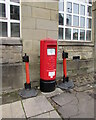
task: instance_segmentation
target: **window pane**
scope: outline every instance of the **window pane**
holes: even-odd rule
[[[83,27],[84,29],[85,25],[85,19],[86,18],[82,17],[80,19],[80,27]]]
[[[80,13],[81,15],[85,15],[85,6],[83,5],[81,5],[80,9]]]
[[[21,1],[19,0],[11,0],[9,1],[19,3]]]
[[[0,17],[6,17],[5,8],[5,4],[0,3]]]
[[[78,40],[78,29],[73,29],[73,40]]]
[[[64,25],[64,14],[60,13],[59,14],[59,25]]]
[[[59,0],[59,11],[64,11],[64,4],[63,0]]]
[[[92,23],[92,20],[87,18],[87,28],[91,28],[92,24],[91,26]]]
[[[63,39],[63,28],[59,28],[59,39]]]
[[[70,40],[71,40],[71,29],[69,28],[65,28],[65,39]]]
[[[91,6],[87,6],[87,16],[92,16],[92,7]]]
[[[0,37],[7,37],[7,22],[0,22]]]
[[[80,30],[80,40],[85,40],[85,30]]]
[[[11,23],[11,37],[20,37],[20,24],[18,23]]]
[[[88,4],[92,4],[92,0],[86,0]]]
[[[73,4],[73,13],[78,14],[79,14],[79,5],[77,4]]]
[[[20,19],[19,14],[19,6],[17,6],[11,5],[10,8],[10,18],[12,19],[19,20]]]
[[[71,2],[67,2],[67,12],[72,13],[72,3]]]
[[[86,40],[91,41],[91,31],[88,31],[87,29],[86,36]]]
[[[73,16],[73,26],[79,26],[79,17],[77,16]]]
[[[66,15],[66,25],[67,25],[71,26],[72,24],[72,16],[70,15]]]

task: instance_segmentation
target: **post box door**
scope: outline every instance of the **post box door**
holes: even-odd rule
[[[56,52],[56,46],[47,46],[47,59],[46,63],[47,61],[46,67],[48,80],[49,78],[50,80],[55,78],[56,76],[56,61],[57,55],[56,54],[57,50]]]

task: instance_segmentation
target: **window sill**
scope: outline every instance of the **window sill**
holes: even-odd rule
[[[0,45],[20,45],[21,47],[22,43],[22,39],[21,38],[17,38],[13,37],[14,38],[8,37],[1,37],[0,40]]]
[[[58,45],[61,46],[87,46],[94,47],[94,43],[91,41],[85,41],[87,42],[83,41],[70,41],[58,40]]]

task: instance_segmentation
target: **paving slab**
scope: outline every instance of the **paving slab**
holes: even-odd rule
[[[0,120],[2,119],[2,106],[0,106]]]
[[[94,109],[94,105],[95,107],[94,103],[94,99],[86,93],[82,92],[81,93],[77,93],[75,94],[75,98],[74,100],[74,96],[73,99],[69,98],[72,96],[70,94],[66,93],[67,94],[69,95],[64,95],[64,92],[61,97],[61,95],[56,96],[54,100],[54,102],[57,102],[59,106],[60,105],[63,105],[56,108],[59,113],[60,113],[63,118],[94,118],[94,112],[95,114]],[[73,93],[72,95],[73,97],[74,95]],[[68,103],[67,101],[68,99]],[[64,97],[66,98],[63,98]]]
[[[37,116],[31,118],[60,118],[61,118],[58,113],[54,110],[55,111],[51,111]],[[29,120],[30,120],[30,119],[29,118]],[[61,120],[62,119],[60,119],[60,120]]]
[[[87,90],[91,90],[94,86],[92,85],[86,84],[88,85],[77,87],[76,85],[74,89],[76,92],[83,92]]]
[[[55,91],[46,93],[42,92],[43,95],[47,97],[50,97],[55,96],[64,92],[64,90],[63,92],[60,88],[56,88]]]
[[[72,101],[76,100],[75,94],[73,93],[63,93],[54,97],[52,97],[52,100],[59,105],[62,106],[66,104],[71,102]]]
[[[69,118],[74,115],[77,115],[78,111],[77,101],[76,104],[74,101],[69,104],[67,104],[63,106],[58,108],[58,112],[60,113],[63,118]]]
[[[24,108],[26,113],[27,118],[35,116],[43,113],[48,112],[54,109],[47,99],[46,98],[45,96],[41,95],[36,97],[28,99],[22,101],[23,103]]]
[[[19,102],[9,103],[11,104],[6,104],[2,105],[2,118],[25,118],[25,116],[22,106],[21,101],[17,101]]]
[[[77,117],[84,118],[94,118],[94,112],[95,114],[94,109],[94,99],[88,95],[86,94],[84,97],[83,95],[85,94],[83,94],[81,98],[80,96],[82,95],[77,94],[79,95],[77,96],[79,99],[78,98],[79,102],[78,106],[79,110],[79,116]]]
[[[94,116],[87,113],[81,113],[75,116],[72,116],[72,118],[77,118],[78,119],[78,118],[82,118],[84,120],[85,117],[87,120],[91,120],[92,119],[92,120],[96,120],[94,119]],[[88,119],[88,118],[90,118]]]
[[[80,100],[85,100],[85,101],[93,99],[90,95],[89,97],[89,94],[85,92],[77,92],[77,94],[76,95],[80,102]]]

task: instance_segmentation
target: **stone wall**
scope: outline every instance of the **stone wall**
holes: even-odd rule
[[[39,83],[40,77],[40,40],[48,37],[50,38],[57,39],[58,37],[58,2],[57,2],[54,0],[56,2],[25,2],[21,2],[21,17],[22,29],[23,47],[23,54],[26,53],[29,55],[30,59],[30,77],[31,81],[38,81]]]
[[[0,68],[2,68],[2,86],[3,90],[10,89],[16,89],[22,87],[23,83],[23,79],[22,76],[23,78],[22,73],[23,75],[22,66],[22,40],[13,38],[1,38],[0,41],[1,41],[0,44],[0,52],[2,49],[2,52],[0,54]]]

